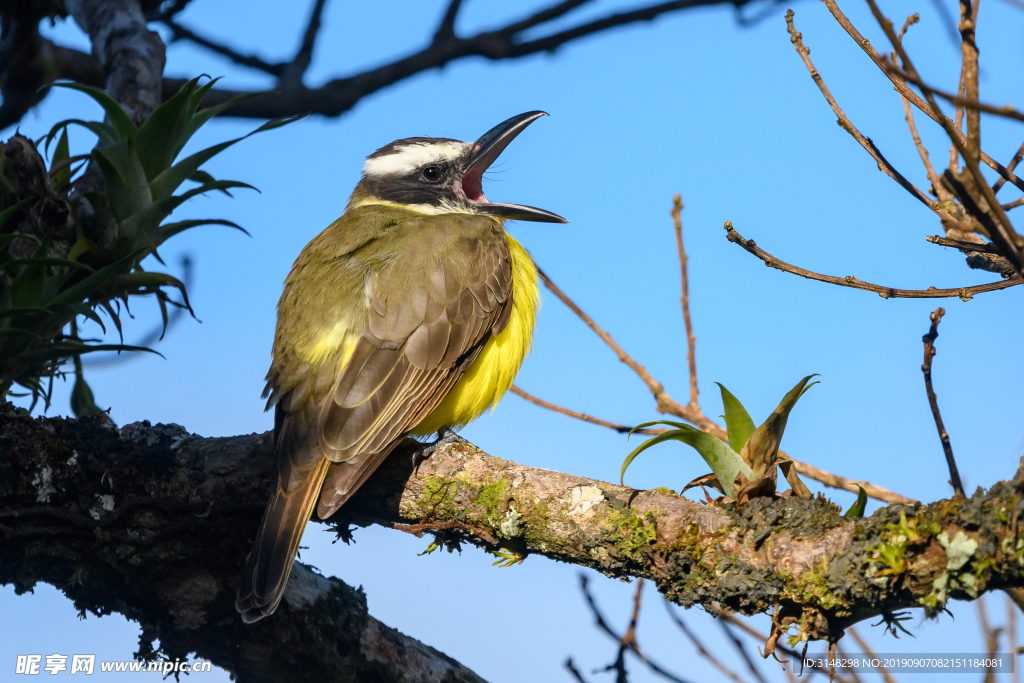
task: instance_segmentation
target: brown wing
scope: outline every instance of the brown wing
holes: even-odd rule
[[[319,447],[316,430],[320,406],[306,398],[289,391],[275,407],[275,449],[279,464],[278,486],[268,504],[242,579],[236,599],[236,607],[245,623],[254,622],[274,612],[282,597],[305,526],[316,504],[322,483],[330,465]],[[303,401],[299,406],[292,403],[295,397]]]
[[[330,515],[356,491],[400,440],[438,404],[476,358],[489,336],[503,330],[511,311],[512,274],[507,242],[500,232],[491,239],[463,238],[430,263],[426,271],[407,289],[398,285],[408,264],[396,262],[380,273],[380,282],[370,302],[368,325],[320,414],[319,440],[326,456],[337,463],[328,472],[317,511],[322,519]]]

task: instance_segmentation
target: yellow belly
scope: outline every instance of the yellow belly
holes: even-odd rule
[[[513,267],[512,312],[508,323],[502,332],[490,338],[471,367],[453,387],[439,405],[411,431],[416,435],[428,435],[443,427],[460,428],[488,410],[493,410],[510,387],[525,357],[531,350],[539,298],[537,272],[532,259],[522,246],[506,233]]]

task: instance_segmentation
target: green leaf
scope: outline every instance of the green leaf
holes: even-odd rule
[[[186,127],[189,119],[189,101],[199,79],[195,78],[187,82],[172,96],[155,109],[151,115],[140,126],[135,138],[136,150],[147,180],[151,180],[161,172],[170,167],[174,160],[176,144]]]
[[[655,421],[647,422],[636,425],[632,428],[627,436],[627,440],[633,433],[640,429],[651,427],[657,425],[667,425],[682,429],[687,429],[692,428],[692,425],[678,422],[663,420],[657,420]]]
[[[122,227],[121,236],[134,236],[132,232],[126,229],[125,222],[130,216],[143,212],[152,204],[153,200],[145,173],[137,156],[133,140],[125,139],[111,145],[94,149],[93,154],[103,173],[106,189],[106,194],[112,208]]]
[[[192,197],[212,191],[233,188],[244,188],[256,190],[256,188],[246,183],[235,181],[215,181],[171,197],[157,200],[144,210],[126,219],[123,227],[131,234],[137,234],[141,231],[145,234],[153,234],[160,223],[180,205]]]
[[[135,136],[137,130],[135,125],[119,103],[103,90],[95,87],[77,83],[67,82],[59,82],[50,84],[54,87],[64,87],[85,93],[94,99],[103,108],[110,120],[114,131],[119,138],[130,138]]]
[[[58,258],[44,257],[34,257],[25,259],[15,259],[4,265],[31,265],[58,266],[95,272],[93,268],[85,264]]]
[[[255,134],[281,126],[301,118],[293,116],[276,119],[268,122],[244,136],[214,145],[188,157],[162,172],[153,179],[150,184],[153,198],[158,200],[170,197],[177,188],[197,171],[202,164],[229,147]]]
[[[119,138],[113,127],[107,124],[99,122],[86,121],[79,119],[68,119],[55,124],[46,137],[46,150],[52,138],[56,136],[57,131],[63,129],[71,125],[78,125],[87,129],[93,133],[99,138],[98,145],[110,145],[116,143]]]
[[[69,144],[66,126],[65,127],[55,150],[51,163],[51,174],[59,162],[69,159]],[[51,186],[56,189],[61,188],[71,181],[71,170],[69,164],[53,174],[51,178]]]
[[[816,375],[811,375],[802,379],[791,391],[787,393],[778,406],[764,423],[757,427],[748,439],[740,453],[744,461],[749,464],[758,480],[765,476],[771,466],[776,460],[780,443],[791,411],[808,386],[808,381]]]
[[[49,247],[49,238],[44,238],[37,247],[34,258],[24,260],[30,262],[25,265],[21,266],[11,285],[11,307],[16,308],[33,308],[38,306],[41,300],[46,273],[46,266],[38,261],[43,261]]]
[[[230,108],[243,102],[274,92],[265,90],[264,92],[244,93],[236,96],[223,103],[200,110],[193,109],[194,115],[189,121],[184,132],[178,140],[175,151],[175,157],[184,147],[188,141],[206,122]],[[196,90],[193,96],[193,102],[189,105],[198,107],[199,102],[215,81],[213,81]]]
[[[843,516],[861,518],[864,516],[867,500],[867,495],[865,490],[858,485],[858,493],[856,502],[846,512]]]
[[[188,229],[204,225],[224,225],[238,230],[251,237],[250,233],[243,228],[232,221],[220,219],[194,219],[161,225],[161,239],[165,240]]]
[[[720,388],[721,395],[724,408],[724,414],[730,447],[737,453],[741,452],[749,437],[755,430],[755,426],[747,411],[737,398],[721,384],[716,382]]]
[[[652,446],[671,440],[681,441],[694,448],[709,465],[727,494],[732,497],[734,493],[733,485],[738,473],[742,472],[752,482],[754,477],[750,467],[723,441],[714,436],[685,424],[684,428],[672,430],[647,440],[631,452],[624,461],[620,473],[620,483],[623,482],[626,469],[638,455]]]
[[[83,302],[104,285],[108,283],[112,276],[130,267],[146,250],[139,250],[116,261],[87,276],[80,281],[56,295],[50,303],[51,307]]]

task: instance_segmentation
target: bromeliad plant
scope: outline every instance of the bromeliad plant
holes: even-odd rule
[[[190,81],[137,126],[114,99],[100,89],[73,83],[57,83],[53,85],[81,91],[99,103],[106,113],[106,123],[73,119],[59,122],[44,139],[46,152],[54,140],[58,140],[48,173],[33,144],[18,135],[0,148],[0,359],[0,399],[14,395],[16,385],[49,404],[54,378],[75,374],[72,407],[77,416],[100,412],[82,374],[81,355],[97,351],[152,351],[148,349],[82,338],[78,333],[79,321],[87,318],[106,332],[102,312],[121,333],[120,301],[127,305],[130,297],[155,295],[166,328],[169,304],[192,312],[184,284],[167,273],[146,271],[140,263],[151,254],[162,264],[157,249],[168,239],[193,227],[210,224],[225,225],[245,232],[239,225],[219,218],[165,222],[172,212],[189,199],[208,192],[253,187],[240,181],[216,180],[200,168],[207,160],[247,136],[223,142],[179,160],[182,149],[203,124],[228,108],[259,93],[241,95],[216,107],[198,108],[214,79],[200,86],[198,78]],[[99,138],[90,156],[69,158],[68,127],[83,126]],[[102,173],[102,191],[74,191],[84,176],[72,181],[88,160]],[[90,222],[103,228],[86,230],[80,217],[81,195],[86,199]],[[301,117],[288,117],[267,122],[248,135],[278,127]],[[27,170],[37,163],[45,188]],[[187,180],[195,185],[178,193]],[[177,289],[180,302],[169,296]]]
[[[777,471],[781,469],[796,496],[811,497],[811,493],[799,478],[794,462],[778,449],[791,411],[801,396],[817,382],[810,382],[812,375],[802,379],[783,399],[766,421],[756,428],[746,409],[723,385],[719,384],[723,401],[728,442],[684,423],[660,420],[637,425],[630,434],[638,429],[658,425],[665,425],[673,428],[644,442],[630,453],[623,461],[620,478],[621,482],[628,467],[638,455],[655,445],[672,440],[684,442],[697,450],[711,468],[713,473],[696,478],[684,487],[683,491],[696,486],[711,486],[732,499],[741,502],[757,496],[772,496],[776,493]]]

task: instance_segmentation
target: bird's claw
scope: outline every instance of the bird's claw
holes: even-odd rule
[[[423,444],[414,450],[412,456],[413,469],[417,468],[419,464],[428,458],[440,447],[455,443],[465,443],[466,441],[453,430],[448,427],[443,427],[437,431],[438,438],[431,442]]]

